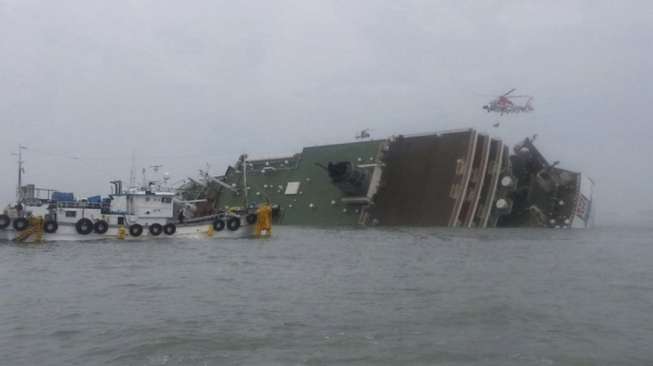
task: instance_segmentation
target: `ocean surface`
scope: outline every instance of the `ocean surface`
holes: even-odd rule
[[[266,240],[168,240],[144,242],[58,243],[34,245],[0,244],[0,365],[450,365],[653,365],[653,229],[596,229],[587,231],[406,229],[308,229],[277,227],[273,238]]]

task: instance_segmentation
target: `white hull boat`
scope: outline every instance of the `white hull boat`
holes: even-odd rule
[[[257,209],[254,205],[248,206],[246,190],[243,191],[244,207],[237,207],[196,217],[192,208],[193,204],[204,200],[186,201],[176,195],[174,191],[163,187],[155,181],[146,183],[145,178],[142,186],[123,190],[122,181],[112,181],[113,189],[111,194],[105,197],[97,196],[92,199],[75,199],[72,193],[60,193],[47,190],[47,197],[40,197],[34,185],[20,186],[16,205],[8,206],[0,215],[0,240],[23,242],[64,241],[121,240],[131,241],[138,240],[168,239],[177,237],[190,238],[222,238],[229,239],[267,236],[271,234],[269,206],[264,205]],[[229,185],[228,188],[239,194],[242,191]]]
[[[211,222],[204,224],[185,224],[177,226],[174,234],[169,235],[162,233],[158,235],[154,235],[148,231],[144,230],[142,234],[138,236],[131,236],[127,228],[111,227],[103,234],[99,234],[94,232],[84,235],[78,233],[74,224],[60,224],[56,233],[49,233],[43,232],[40,234],[33,231],[26,238],[21,240],[21,231],[17,231],[12,228],[8,228],[0,230],[0,241],[43,242],[86,241],[113,240],[135,241],[152,240],[170,240],[176,238],[209,239],[229,239],[252,238],[256,236],[255,229],[255,225],[245,225],[234,231],[225,229],[220,231],[216,231]]]

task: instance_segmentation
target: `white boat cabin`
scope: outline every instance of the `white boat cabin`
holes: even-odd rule
[[[56,222],[74,224],[84,217],[94,222],[100,220],[107,222],[110,226],[139,224],[145,226],[157,223],[163,225],[174,220],[174,200],[175,196],[174,192],[155,191],[139,189],[132,189],[123,193],[121,181],[112,182],[115,188],[113,192],[99,203],[95,202],[91,203],[84,199],[66,202],[55,202],[48,200],[34,200],[30,202],[24,201],[23,209],[25,214],[36,216],[49,217],[56,216]]]
[[[164,224],[175,216],[173,207],[174,193],[168,192],[135,191],[133,192],[111,195],[111,215],[119,215],[128,216],[130,221],[142,224],[150,224],[155,223]]]

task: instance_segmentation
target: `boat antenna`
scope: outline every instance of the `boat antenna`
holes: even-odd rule
[[[22,200],[22,176],[24,173],[24,165],[23,167],[24,162],[22,159],[22,151],[27,149],[28,148],[22,145],[18,145],[18,149],[17,153],[12,153],[12,155],[14,155],[18,157],[18,177],[16,195],[17,203],[20,203]]]
[[[134,187],[136,183],[135,164],[135,154],[134,150],[132,150],[131,159],[130,178],[129,183],[129,187],[132,188]]]

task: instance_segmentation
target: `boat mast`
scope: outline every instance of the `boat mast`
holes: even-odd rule
[[[18,156],[18,179],[16,195],[17,203],[20,203],[22,200],[22,175],[24,171],[23,165],[24,161],[22,159],[22,150],[26,150],[28,148],[19,144],[18,148],[18,152],[13,154]]]
[[[248,208],[248,193],[246,175],[247,177],[247,155],[243,153],[242,158],[243,179],[244,200],[245,202],[245,208]]]

